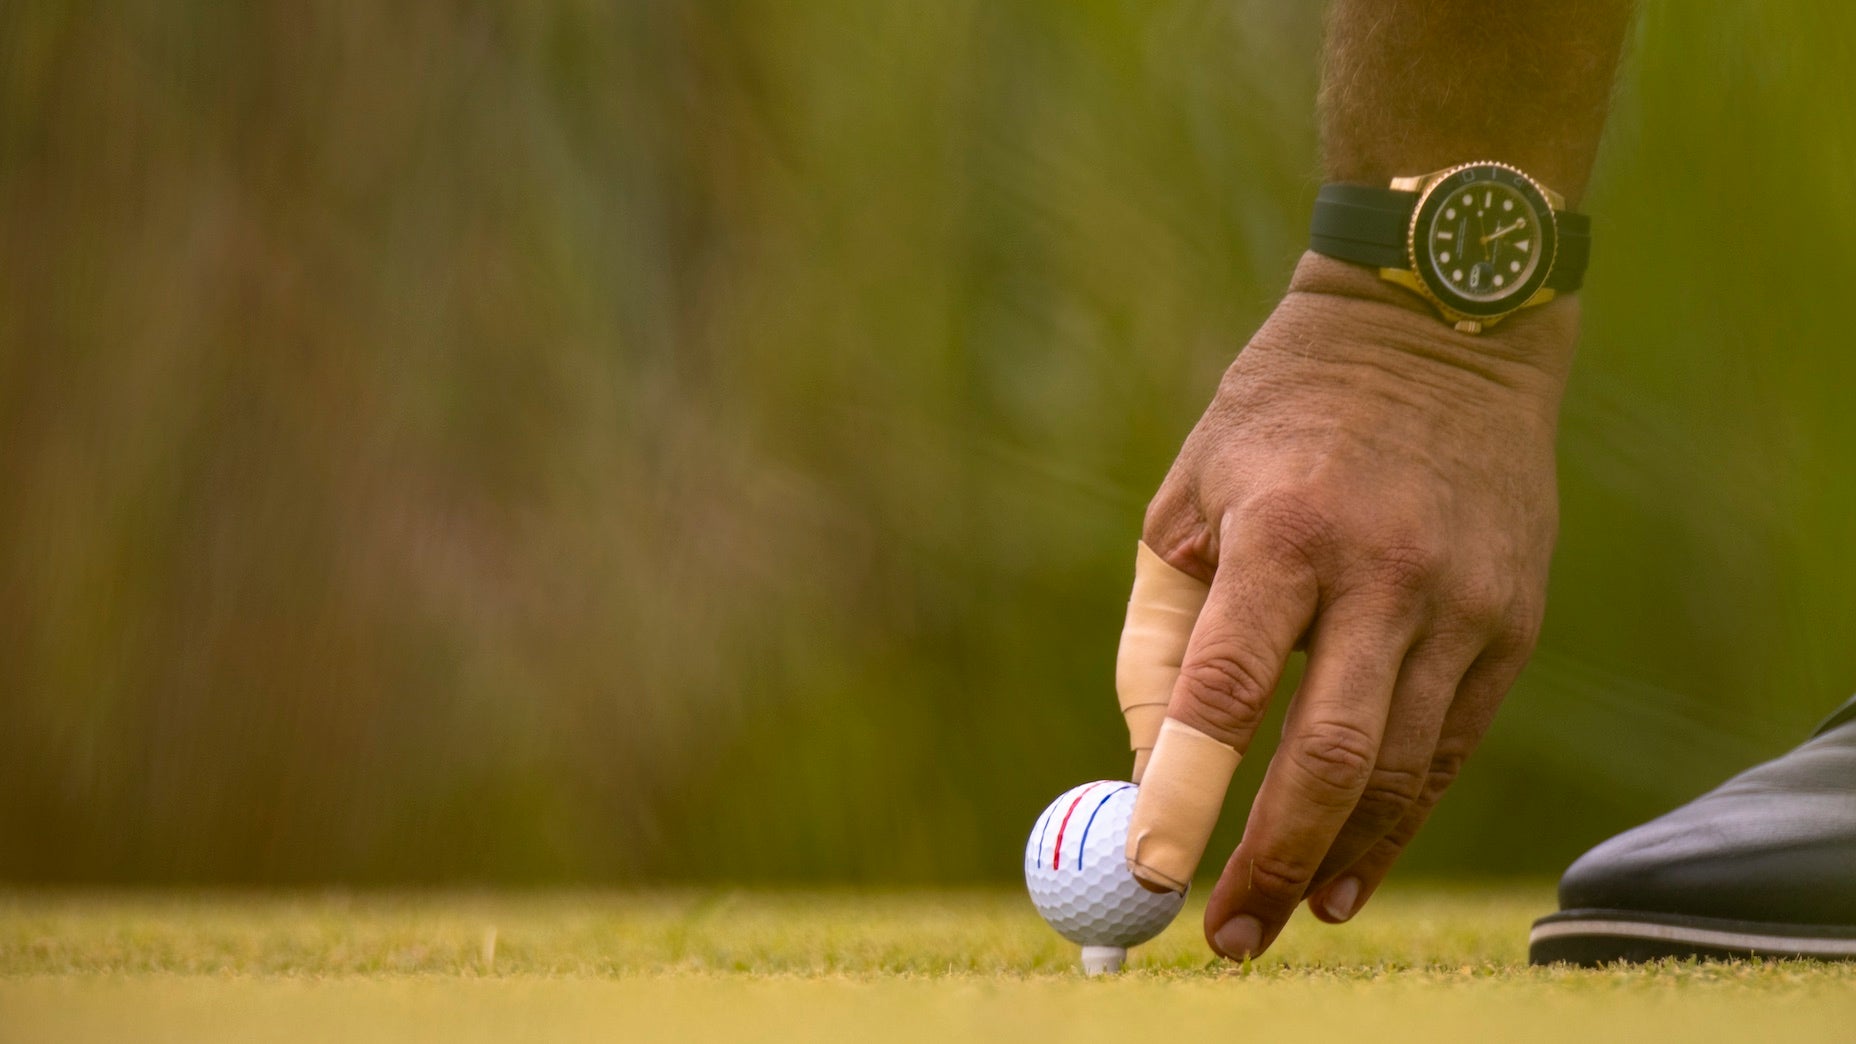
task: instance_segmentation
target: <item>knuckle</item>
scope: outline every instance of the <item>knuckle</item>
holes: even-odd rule
[[[1367,781],[1356,806],[1353,818],[1371,833],[1383,833],[1399,822],[1425,789],[1429,777],[1425,772],[1408,768],[1381,765],[1375,768]]]
[[[1454,745],[1441,748],[1434,753],[1428,770],[1422,782],[1423,793],[1433,799],[1453,784],[1460,774],[1468,756],[1468,751]]]
[[[1539,599],[1524,599],[1507,608],[1503,629],[1506,635],[1506,643],[1517,657],[1524,659],[1531,654],[1539,639],[1544,617],[1544,608]]]
[[[1270,854],[1256,855],[1249,863],[1248,890],[1251,896],[1262,899],[1267,905],[1279,908],[1293,908],[1305,893],[1313,878],[1314,866]]]
[[[1374,553],[1367,567],[1372,584],[1402,600],[1415,599],[1431,588],[1440,571],[1442,556],[1436,549],[1418,540],[1402,539],[1390,542]]]
[[[1458,776],[1468,755],[1466,747],[1453,745],[1440,749],[1435,753],[1427,770],[1419,778],[1421,789],[1405,807],[1403,814],[1388,825],[1379,844],[1392,854],[1402,851],[1418,833],[1429,814]]]
[[[1202,656],[1182,669],[1179,682],[1194,711],[1202,720],[1199,724],[1215,738],[1228,742],[1254,733],[1264,716],[1273,683],[1265,671],[1240,654],[1230,651]]]
[[[1264,547],[1287,556],[1310,557],[1329,541],[1332,531],[1331,515],[1321,496],[1312,490],[1280,487],[1255,495],[1243,506],[1242,523]]]
[[[1458,581],[1449,603],[1453,614],[1484,631],[1501,626],[1513,601],[1512,593],[1499,577],[1491,574],[1480,574]]]
[[[1294,763],[1312,784],[1313,797],[1337,805],[1355,802],[1372,775],[1377,747],[1369,734],[1355,725],[1334,720],[1311,723],[1290,747],[1289,753]]]
[[[1197,522],[1190,485],[1177,477],[1177,471],[1168,476],[1159,492],[1149,503],[1144,514],[1141,538],[1153,548],[1162,548],[1176,542],[1179,534],[1192,528]]]

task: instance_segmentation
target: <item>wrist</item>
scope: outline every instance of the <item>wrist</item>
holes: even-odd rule
[[[1361,327],[1364,337],[1383,341],[1388,348],[1414,353],[1467,370],[1482,371],[1505,383],[1524,378],[1531,384],[1542,378],[1550,382],[1556,399],[1569,374],[1578,335],[1579,309],[1577,296],[1563,295],[1546,304],[1516,312],[1497,326],[1473,335],[1457,331],[1417,294],[1381,278],[1376,270],[1309,251],[1302,255],[1292,276],[1286,300],[1299,297],[1308,308],[1331,310],[1337,320]]]

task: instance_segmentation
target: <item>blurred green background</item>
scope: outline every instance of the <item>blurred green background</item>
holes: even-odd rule
[[[1033,814],[1064,786],[1127,768],[1111,666],[1143,507],[1227,363],[1287,281],[1319,175],[1313,121],[1320,5],[1218,0],[621,3],[11,2],[0,7],[0,879],[128,882],[1009,881]],[[1847,320],[1856,275],[1856,113],[1840,92],[1856,57],[1856,16],[1847,5],[1690,5],[1646,4],[1588,208],[1599,227],[1581,360],[1563,413],[1563,529],[1544,644],[1484,749],[1408,859],[1406,874],[1554,873],[1585,846],[1789,745],[1856,683],[1856,369]],[[1231,844],[1264,759],[1251,758],[1215,846]]]

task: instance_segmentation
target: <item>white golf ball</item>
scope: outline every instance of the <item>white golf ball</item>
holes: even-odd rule
[[[1130,818],[1138,788],[1127,781],[1100,781],[1073,788],[1056,799],[1039,817],[1030,834],[1025,851],[1025,878],[1032,901],[1046,921],[1067,939],[1082,946],[1124,948],[1137,945],[1158,935],[1176,917],[1184,902],[1183,894],[1149,892],[1128,871],[1124,854]]]

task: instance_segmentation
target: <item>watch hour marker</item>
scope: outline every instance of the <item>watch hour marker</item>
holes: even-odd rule
[[[1462,199],[1462,204],[1467,207],[1473,205],[1473,194],[1466,194]]]
[[[1440,261],[1443,263],[1448,263],[1451,259],[1451,255],[1447,250],[1440,253]]]
[[[1497,273],[1493,278],[1493,282],[1497,287],[1504,285],[1504,277]]]
[[[1510,272],[1518,272],[1521,268],[1521,263],[1518,261],[1510,261]]]
[[[1447,208],[1444,215],[1446,219],[1455,219],[1457,211],[1453,208]]]
[[[1461,282],[1464,276],[1464,272],[1461,269],[1457,269],[1452,272],[1452,278],[1454,281]]]
[[[1450,240],[1454,239],[1454,233],[1450,231],[1440,231],[1436,233],[1437,239]]]
[[[1530,249],[1531,240],[1523,239],[1515,242],[1515,246],[1519,249],[1526,251]]]
[[[1483,205],[1485,209],[1492,205],[1492,191],[1485,192],[1485,197]]]
[[[1511,211],[1513,208],[1513,200],[1504,200],[1503,207],[1503,211]]]

